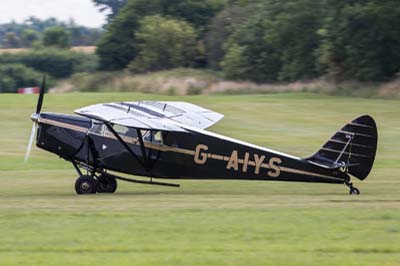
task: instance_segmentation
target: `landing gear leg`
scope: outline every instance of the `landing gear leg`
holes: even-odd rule
[[[352,195],[358,195],[360,194],[360,190],[358,188],[354,187],[352,182],[350,181],[348,181],[344,184],[349,187],[349,194]]]
[[[95,194],[97,191],[98,183],[93,173],[90,175],[84,175],[77,164],[74,160],[71,160],[72,163],[79,176],[78,177],[75,183],[75,190],[77,194]]]

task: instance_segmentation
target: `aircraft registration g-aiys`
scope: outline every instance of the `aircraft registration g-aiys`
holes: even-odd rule
[[[76,115],[49,113],[41,113],[46,81],[43,80],[39,96],[36,113],[32,114],[31,118],[34,123],[30,141],[25,159],[28,159],[37,127],[36,146],[55,154],[72,163],[79,176],[75,184],[75,189],[78,194],[103,193],[112,193],[117,190],[117,180],[157,185],[180,186],[176,184],[154,181],[153,178],[177,179],[208,179],[315,182],[343,184],[348,186],[351,194],[360,194],[359,190],[352,185],[351,175],[363,181],[369,174],[374,161],[377,147],[377,129],[374,120],[368,115],[361,116],[348,123],[338,131],[313,156],[301,158],[254,145],[205,130],[222,119],[223,115],[189,103],[181,102],[168,102],[146,101],[98,104],[75,110]],[[149,181],[123,177],[110,173],[110,171],[140,176],[150,177]]]

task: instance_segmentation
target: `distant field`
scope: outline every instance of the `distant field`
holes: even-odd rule
[[[202,265],[227,265],[238,266],[269,265],[308,266],[367,265],[376,266],[400,265],[400,101],[321,96],[305,93],[228,96],[198,96],[174,97],[127,93],[72,93],[46,95],[43,110],[70,113],[76,108],[92,103],[144,99],[183,100],[207,107],[225,114],[225,118],[210,130],[300,156],[308,156],[342,125],[354,117],[367,112],[377,119],[379,134],[379,146],[376,163],[370,176],[363,182],[354,180],[362,195],[349,197],[347,188],[342,185],[241,181],[184,181],[179,189],[119,183],[120,187],[115,195],[76,196],[73,189],[76,174],[69,164],[47,153],[34,148],[29,164],[22,163],[31,127],[29,117],[36,105],[36,95],[0,95],[0,181],[0,265]]]
[[[4,48],[0,48],[0,54],[9,53],[18,53],[25,52],[31,50],[30,48],[9,48],[11,49]],[[81,52],[90,53],[94,53],[96,48],[96,46],[75,46],[77,47],[72,47],[71,50]]]

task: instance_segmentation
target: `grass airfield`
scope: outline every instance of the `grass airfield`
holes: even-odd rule
[[[299,156],[308,156],[316,150],[339,128],[354,117],[368,112],[377,120],[379,137],[377,158],[372,172],[364,182],[354,180],[355,185],[362,191],[360,196],[350,196],[345,185],[244,181],[179,181],[181,188],[158,187],[120,182],[117,194],[77,196],[74,191],[76,173],[71,165],[53,155],[34,148],[29,163],[22,163],[31,128],[30,115],[35,111],[37,95],[0,95],[0,214],[0,265],[239,265],[400,265],[400,101],[334,97],[303,93],[229,96],[212,96],[174,97],[124,93],[50,94],[45,96],[43,111],[71,113],[76,108],[95,103],[144,99],[183,100],[204,106],[225,114],[225,118],[209,130]]]

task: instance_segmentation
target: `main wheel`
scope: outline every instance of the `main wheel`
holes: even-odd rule
[[[75,185],[75,189],[77,194],[92,194],[96,193],[97,189],[97,181],[93,177],[88,175],[83,175],[85,176],[81,176],[76,180]]]
[[[113,193],[116,191],[117,187],[117,183],[116,179],[105,174],[102,174],[98,179],[97,192],[102,193]]]
[[[349,193],[351,195],[359,195],[360,193],[359,189],[358,189],[355,187],[351,187]]]

